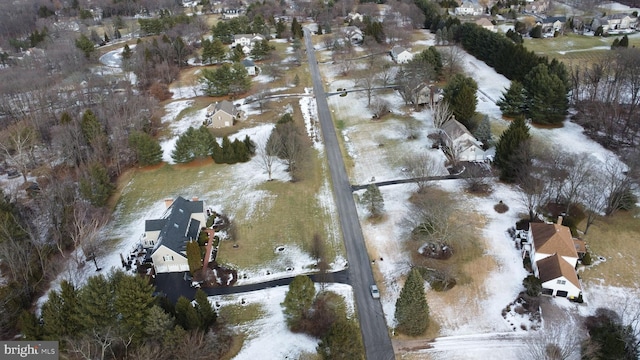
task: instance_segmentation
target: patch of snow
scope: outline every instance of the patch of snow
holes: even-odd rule
[[[236,356],[233,360],[276,359],[297,359],[306,353],[315,354],[318,340],[305,334],[293,333],[287,328],[281,304],[285,298],[288,288],[284,286],[235,295],[213,296],[208,298],[215,308],[231,305],[246,305],[255,304],[259,305],[264,314],[261,318],[250,323],[237,326],[235,330],[248,334],[240,352]],[[334,292],[345,298],[348,315],[353,317],[354,311],[353,291],[350,286],[342,284],[328,284],[325,290]],[[316,283],[316,291],[321,290]]]

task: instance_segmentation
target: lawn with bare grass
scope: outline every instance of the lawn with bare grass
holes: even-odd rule
[[[592,254],[595,264],[586,268],[581,274],[583,281],[599,284],[603,283],[607,285],[636,288],[640,285],[637,275],[640,271],[640,223],[636,212],[621,211],[610,217],[602,218],[590,227],[588,234],[584,237]],[[598,257],[605,257],[605,262],[599,262]],[[577,228],[584,229],[584,223]]]

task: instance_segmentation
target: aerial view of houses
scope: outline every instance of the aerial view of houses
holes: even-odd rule
[[[587,359],[637,359],[640,355],[640,262],[640,131],[639,104],[640,36],[636,31],[639,9],[634,2],[504,1],[301,1],[86,0],[68,1],[27,0],[0,3],[0,181],[0,332],[6,353],[49,345],[64,359]]]

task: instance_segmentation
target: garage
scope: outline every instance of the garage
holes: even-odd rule
[[[568,292],[563,290],[558,290],[556,294],[556,296],[561,297],[566,297],[568,296]]]
[[[553,289],[545,288],[542,289],[542,293],[543,295],[547,295],[549,296],[553,295]]]

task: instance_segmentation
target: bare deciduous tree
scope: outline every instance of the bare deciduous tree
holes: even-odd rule
[[[38,141],[36,131],[31,127],[21,122],[13,125],[6,130],[0,138],[0,148],[4,152],[6,157],[16,166],[21,173],[25,183],[27,180],[27,175],[29,167],[34,161],[33,151]]]
[[[278,154],[282,151],[281,150],[282,141],[275,137],[273,141],[265,141],[264,144],[259,145],[257,151],[258,158],[262,169],[266,171],[268,175],[268,181],[272,181],[272,175],[273,167],[276,162],[278,158]],[[278,137],[277,133],[272,132],[272,136]]]
[[[574,327],[564,323],[564,325],[548,327],[534,332],[526,341],[528,354],[530,359],[543,360],[563,360],[573,358],[580,353],[580,345],[583,335]]]
[[[403,171],[408,178],[415,179],[415,183],[417,187],[417,191],[421,193],[428,187],[430,182],[429,177],[438,175],[440,167],[436,159],[427,152],[423,152],[410,155],[404,159],[403,163],[404,165]]]
[[[434,127],[441,129],[444,124],[448,121],[454,119],[453,113],[446,101],[440,101],[430,105]]]

